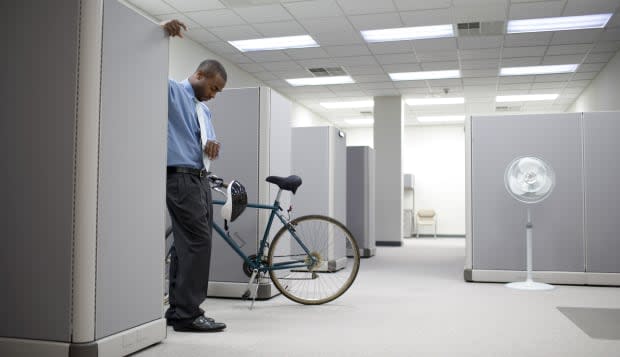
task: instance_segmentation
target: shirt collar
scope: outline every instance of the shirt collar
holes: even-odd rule
[[[195,93],[188,79],[186,79],[182,81],[181,84],[185,90],[192,100],[197,99],[195,95]]]

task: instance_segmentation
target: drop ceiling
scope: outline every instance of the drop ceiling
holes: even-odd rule
[[[369,109],[325,109],[320,102],[368,100],[375,96],[401,95],[406,98],[443,97],[465,97],[465,103],[456,105],[406,107],[406,125],[415,125],[417,116],[535,112],[562,112],[568,109],[620,48],[620,0],[316,0],[312,1],[238,0],[127,0],[133,5],[159,20],[178,18],[190,27],[186,35],[218,55],[230,61],[276,90],[341,127],[351,126],[344,119],[368,116]],[[362,30],[447,24],[456,24],[472,22],[495,23],[494,30],[482,35],[463,34],[450,38],[374,43],[366,43],[360,34]],[[595,29],[519,34],[505,34],[505,25],[497,32],[497,23],[515,19],[585,15],[598,13],[615,13],[604,29]],[[227,41],[310,34],[321,47],[242,53],[230,45]],[[336,85],[293,87],[284,79],[313,76],[309,68],[342,67],[356,83]],[[499,68],[574,63],[581,64],[575,73],[500,77]],[[392,72],[434,71],[461,69],[461,78],[394,82],[387,74]],[[559,93],[554,101],[495,103],[495,97],[499,95],[543,94]]]

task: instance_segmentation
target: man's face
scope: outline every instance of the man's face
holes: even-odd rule
[[[195,90],[196,97],[200,101],[207,101],[215,97],[217,93],[221,92],[227,83],[223,79],[219,73],[214,74],[209,77],[203,72],[199,71],[197,75],[199,82],[198,90]]]

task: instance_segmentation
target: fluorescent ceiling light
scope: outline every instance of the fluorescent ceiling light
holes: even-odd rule
[[[455,78],[460,78],[460,70],[446,70],[442,71],[429,71],[409,72],[393,73],[389,73],[389,75],[393,81],[418,80],[436,79]]]
[[[354,83],[353,79],[349,76],[328,76],[324,77],[314,77],[300,78],[286,79],[287,82],[293,86],[319,85],[323,85],[342,84]]]
[[[501,68],[500,73],[501,76],[526,75],[548,74],[557,73],[568,73],[575,72],[579,66],[579,64],[567,64],[565,65],[557,65],[537,66],[533,66],[511,67]]]
[[[516,95],[500,96],[496,96],[496,102],[510,102],[531,101],[537,101],[554,100],[560,95],[556,94],[534,94],[532,95]]]
[[[410,40],[435,38],[454,37],[454,32],[453,27],[450,23],[445,25],[423,26],[418,27],[398,28],[360,31],[362,35],[367,42],[380,42],[395,41]]]
[[[319,46],[311,36],[307,35],[298,36],[276,37],[246,40],[232,41],[228,41],[230,44],[242,52],[266,50],[277,50],[295,48],[317,47]]]
[[[416,118],[420,122],[457,122],[464,121],[465,119],[465,115],[454,115],[450,116],[420,116]]]
[[[371,108],[375,105],[373,100],[366,100],[364,101],[360,101],[338,102],[323,102],[319,104],[328,109],[335,109],[358,108]]]
[[[451,97],[449,98],[411,98],[405,100],[406,104],[411,106],[430,105],[442,105],[459,104],[463,104],[466,100],[462,97]]]
[[[374,123],[374,119],[372,118],[349,118],[351,119],[347,119],[343,120],[348,124],[355,125],[370,125]]]
[[[507,33],[522,33],[535,32],[558,31],[584,29],[603,28],[614,14],[608,13],[606,14],[599,14],[579,16],[544,18],[532,19],[514,20],[508,21]]]

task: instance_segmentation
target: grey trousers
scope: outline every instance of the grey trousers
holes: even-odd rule
[[[205,312],[198,307],[207,297],[212,241],[212,225],[213,213],[211,193],[207,178],[187,173],[168,173],[167,180],[166,202],[170,214],[174,241],[171,251],[171,259],[169,275],[169,300],[170,306],[165,315],[169,322],[173,324],[181,324],[188,323]]]

